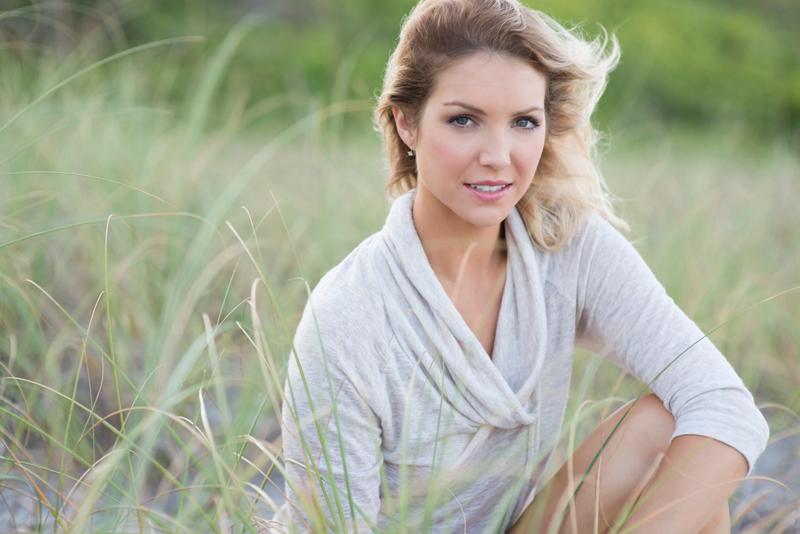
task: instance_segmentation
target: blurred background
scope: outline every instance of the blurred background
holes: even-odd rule
[[[265,526],[282,497],[279,414],[284,365],[308,290],[365,237],[379,230],[389,208],[382,191],[386,175],[380,139],[369,121],[386,62],[411,1],[321,0],[47,1],[0,0],[0,450],[0,530],[221,530],[254,531]],[[633,242],[673,298],[717,344],[753,392],[772,429],[771,443],[758,465],[760,479],[744,482],[730,503],[735,532],[799,532],[800,451],[800,208],[800,4],[795,0],[561,0],[526,2],[591,38],[604,27],[618,36],[623,55],[593,118],[603,135],[598,158],[620,213],[631,223]],[[638,383],[595,355],[578,353],[565,428],[584,436],[607,413],[640,392]],[[578,409],[587,400],[597,404],[595,411]]]
[[[404,0],[366,1],[281,0],[177,1],[170,2],[107,0],[32,2],[21,0],[4,0],[2,36],[12,56],[47,53],[67,58],[82,54],[96,55],[179,35],[203,36],[203,43],[162,49],[152,56],[131,61],[147,61],[165,67],[157,76],[143,76],[137,89],[141,94],[175,105],[186,101],[201,76],[210,55],[214,53],[237,21],[253,16],[253,27],[239,37],[215,95],[215,119],[222,121],[243,98],[247,108],[279,94],[291,94],[296,101],[281,109],[303,113],[308,100],[328,102],[346,99],[370,99],[378,88],[385,63],[395,41],[401,19],[414,3]],[[704,131],[713,126],[744,139],[796,136],[800,107],[798,4],[792,0],[677,1],[545,0],[530,5],[551,15],[566,25],[580,25],[589,36],[598,33],[598,23],[617,34],[622,44],[624,58],[614,75],[595,116],[600,127],[692,127]]]

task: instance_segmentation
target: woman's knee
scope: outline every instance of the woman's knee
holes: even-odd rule
[[[659,450],[666,450],[669,444],[670,439],[675,429],[675,420],[673,415],[668,411],[659,397],[652,393],[642,397],[635,401],[626,418],[627,422],[627,427],[636,429],[652,446]],[[622,411],[627,410],[627,404]]]
[[[639,411],[649,419],[656,423],[661,425],[669,429],[670,434],[674,431],[675,423],[674,416],[666,408],[660,398],[653,393],[651,393],[640,398],[636,403]]]
[[[575,452],[570,462],[565,463],[543,489],[526,512],[519,524],[539,525],[539,531],[545,531],[553,519],[561,514],[579,479],[583,479],[583,475],[610,434],[615,432],[602,456],[603,462],[594,463],[589,477],[584,480],[584,489],[575,497],[579,525],[591,525],[595,514],[595,501],[594,488],[600,486],[601,504],[606,515],[613,520],[627,498],[641,490],[641,484],[661,453],[667,449],[675,426],[674,418],[656,395],[651,394],[624,404],[600,423]],[[599,472],[601,464],[605,465],[602,476]],[[569,482],[570,470],[574,478],[573,483]],[[616,427],[626,411],[625,419]],[[568,468],[571,461],[573,469]]]

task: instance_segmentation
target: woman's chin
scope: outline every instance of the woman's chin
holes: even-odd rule
[[[503,206],[494,206],[490,207],[479,207],[481,208],[467,207],[456,212],[460,218],[471,225],[477,227],[492,227],[496,226],[504,221],[508,215],[508,210]]]

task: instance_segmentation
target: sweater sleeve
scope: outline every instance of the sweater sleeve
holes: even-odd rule
[[[354,362],[367,357],[364,336],[354,336],[345,326],[340,314],[332,314],[323,307],[311,313],[311,306],[307,304],[295,334],[293,350],[288,362],[281,422],[286,478],[285,486],[287,499],[284,509],[292,526],[304,532],[315,526],[310,517],[317,515],[325,520],[324,531],[370,532],[377,520],[380,504],[381,431],[378,417],[369,404],[369,392],[364,385],[344,372],[339,363],[343,359]]]
[[[576,344],[608,357],[625,370],[646,383],[675,417],[676,427],[669,441],[680,435],[691,434],[711,437],[738,450],[747,460],[749,477],[757,459],[766,447],[769,431],[767,421],[755,404],[753,397],[728,361],[690,318],[676,305],[631,243],[606,221],[594,214],[585,227],[578,268]]]

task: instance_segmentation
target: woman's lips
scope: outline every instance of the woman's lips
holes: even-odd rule
[[[508,183],[499,190],[497,191],[481,191],[474,188],[469,184],[464,184],[465,188],[479,199],[483,201],[495,201],[503,197],[510,188],[512,184]]]

